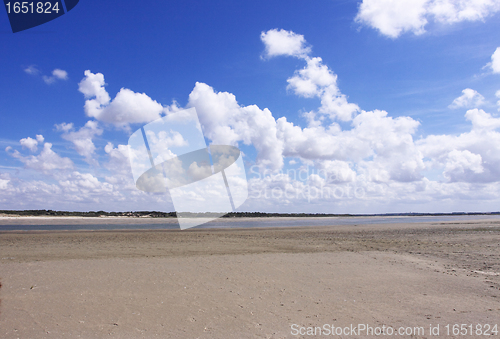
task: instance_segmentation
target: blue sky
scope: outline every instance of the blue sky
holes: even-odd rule
[[[43,25],[13,35],[4,10],[0,15],[0,209],[117,210],[174,210],[168,196],[148,194],[135,189],[125,146],[131,133],[149,121],[183,108],[196,107],[207,141],[237,145],[244,151],[251,194],[240,210],[254,211],[359,213],[485,211],[497,210],[500,197],[500,117],[500,49],[500,1],[413,0],[405,2],[382,0],[346,1],[265,1],[235,2],[169,1],[147,6],[130,1],[81,1],[71,12]],[[101,108],[91,112],[83,106],[104,91],[109,95],[109,102],[97,101]],[[292,173],[307,172],[306,178],[294,180]],[[93,88],[84,93],[82,82]],[[106,83],[99,85],[99,73]],[[318,196],[317,190],[330,193]]]

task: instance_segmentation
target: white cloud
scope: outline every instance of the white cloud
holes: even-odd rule
[[[211,166],[208,164],[203,164],[203,163],[199,165],[197,162],[193,162],[189,167],[187,172],[188,172],[190,178],[194,180],[200,180],[209,177],[212,173]]]
[[[414,144],[412,137],[420,123],[408,117],[391,118],[387,116],[387,112],[381,111],[362,112],[352,120],[352,130],[341,130],[339,126],[334,123],[327,127],[321,126],[302,128],[294,125],[283,118],[278,119],[278,134],[284,145],[283,156],[288,157],[297,157],[314,161],[345,161],[361,164],[365,172],[373,173],[375,169],[379,174],[383,170],[386,180],[411,181],[421,178],[419,173],[424,167],[421,154]],[[366,173],[364,180],[371,180]],[[348,171],[344,164],[344,171]],[[372,160],[364,160],[372,157]],[[320,168],[326,168],[324,164]]]
[[[85,76],[79,84],[79,91],[83,93],[87,99],[84,108],[87,116],[95,118],[100,121],[113,124],[118,127],[128,129],[130,124],[135,123],[147,123],[155,120],[161,117],[164,110],[163,106],[148,96],[144,93],[137,93],[125,88],[121,89],[112,101],[105,88],[104,76],[100,73],[94,74],[87,70]]]
[[[20,143],[23,148],[26,148],[33,152],[36,152],[38,143],[43,143],[44,139],[45,138],[41,135],[36,135],[36,139],[34,139],[30,137],[24,138],[20,140]]]
[[[335,85],[331,85],[324,89],[321,98],[321,106],[318,111],[323,114],[327,114],[332,120],[337,119],[344,121],[350,121],[360,110],[359,105],[352,103],[348,103],[347,96],[341,93]]]
[[[424,26],[427,24],[425,4],[429,1],[425,0],[407,0],[403,1],[397,0],[363,0],[359,7],[358,13],[355,19],[355,21],[372,27],[379,30],[382,34],[392,38],[396,38],[403,32],[410,31],[417,35],[425,32]]]
[[[21,144],[23,148],[26,148],[33,152],[35,152],[37,149],[38,141],[35,139],[30,138],[32,137],[28,137],[20,140],[20,144]]]
[[[51,149],[53,145],[50,143],[45,143],[43,149],[39,155],[24,156],[16,150],[11,153],[10,155],[24,163],[27,168],[36,170],[48,173],[55,170],[63,170],[72,169],[74,166],[72,161],[68,158],[61,157]],[[8,147],[6,151],[12,150]]]
[[[2,192],[0,196],[0,203],[7,209],[24,209],[89,210],[113,210],[117,211],[136,210],[172,210],[170,197],[161,195],[149,195],[136,189],[131,173],[128,158],[128,146],[119,144],[116,148],[110,143],[105,147],[107,161],[103,162],[103,167],[93,169],[91,173],[75,169],[75,165],[67,158],[61,157],[51,149],[51,144],[46,143],[41,153],[35,156],[24,156],[17,151],[13,151],[11,147],[6,148],[9,154],[25,164],[27,168],[36,170],[41,173],[30,172],[28,176],[10,178],[8,174],[0,174],[0,188]],[[51,182],[47,182],[48,175]],[[31,179],[23,179],[27,177]]]
[[[479,182],[491,182],[500,181],[500,150],[497,146],[500,135],[496,130],[500,127],[500,120],[479,109],[469,110],[464,117],[472,123],[471,131],[458,137],[447,135],[426,137],[414,143],[413,136],[420,123],[408,117],[391,118],[385,111],[361,111],[357,105],[348,102],[336,85],[337,76],[324,65],[320,59],[305,57],[307,65],[288,80],[288,88],[298,95],[306,97],[321,97],[322,107],[316,112],[312,111],[304,114],[310,125],[306,128],[301,128],[283,118],[277,120],[278,139],[282,141],[282,156],[298,158],[319,168],[327,168],[322,163],[331,161],[344,170],[345,176],[364,186],[368,194],[378,194],[373,184],[390,186],[396,200],[399,189],[424,191],[437,189],[430,196],[448,190],[444,183],[436,185],[424,177],[426,170],[441,171],[443,177],[450,186],[454,182],[466,182],[472,185]],[[472,89],[465,89],[461,97],[454,100],[453,107],[465,107],[478,106],[484,103],[484,97]],[[334,120],[352,121],[352,129],[343,131],[338,124],[321,119],[321,114],[325,114]],[[410,188],[397,183],[421,183]],[[339,107],[334,108],[335,102],[340,102]],[[475,189],[471,186],[462,189]]]
[[[82,173],[78,171],[73,171],[51,184],[38,179],[28,180],[17,179],[10,181],[0,196],[0,202],[5,209],[42,209],[65,210],[91,210],[122,211],[143,210],[172,211],[172,205],[168,197],[161,195],[149,195],[136,189],[133,185],[128,187],[123,186],[120,182],[113,184],[89,173]]]
[[[288,84],[287,89],[291,90],[297,95],[308,98],[317,97],[321,99],[322,106],[319,108],[318,113],[327,115],[333,120],[338,119],[342,121],[350,121],[360,110],[358,105],[348,102],[347,96],[341,93],[337,85],[337,76],[325,65],[320,57],[309,57],[310,48],[304,48],[306,42],[303,36],[290,31],[280,30],[271,30],[261,34],[261,38],[265,45],[267,56],[293,55],[305,60],[307,64],[303,69],[296,71],[294,75],[287,80]],[[316,124],[322,119],[316,116],[315,112],[306,113],[310,124]]]
[[[60,124],[56,124],[55,126],[58,131],[63,131],[61,132],[67,133],[74,128],[74,127],[73,123],[64,123],[64,122]]]
[[[59,69],[54,69],[51,76],[43,75],[42,77],[45,83],[50,84],[54,83],[58,80],[67,80],[68,78],[68,74],[65,70]],[[33,75],[37,75],[41,74],[41,71],[34,65],[30,65],[30,66],[24,69],[24,71],[28,74]]]
[[[43,76],[43,80],[48,84],[51,84],[58,80],[66,80],[68,79],[68,75],[66,71],[59,69],[54,69],[52,72],[52,76]]]
[[[66,71],[59,69],[54,69],[52,73],[55,78],[62,80],[66,80],[68,79],[68,75]]]
[[[215,144],[220,144],[235,145],[240,141],[247,145],[252,144],[258,152],[257,159],[257,163],[276,169],[283,167],[283,160],[281,152],[282,148],[282,141],[277,138],[276,122],[272,114],[267,108],[261,109],[255,105],[245,106],[239,106],[234,95],[226,92],[215,92],[213,88],[203,83],[196,83],[195,87],[189,96],[188,107],[195,107],[205,136],[211,140]]]
[[[87,70],[84,73],[85,77],[81,81],[79,84],[79,91],[84,94],[86,99],[90,98],[95,97],[95,101],[101,105],[107,105],[111,100],[107,92],[104,87],[105,85],[104,75],[101,73],[94,74]]]
[[[261,39],[266,48],[265,55],[270,58],[283,55],[288,56],[292,56],[300,58],[305,58],[310,52],[310,47],[307,46],[303,35],[281,29],[273,29],[261,33]]]
[[[460,108],[467,108],[476,107],[480,106],[484,104],[485,98],[475,90],[467,88],[462,91],[463,94],[455,99],[448,107],[453,109]]]
[[[323,161],[318,161],[316,166],[319,170],[319,173],[324,170],[324,177],[327,183],[337,183],[354,182],[357,176],[356,172],[352,168],[352,162],[343,161],[339,160],[327,160]]]
[[[495,73],[500,73],[500,47],[497,47],[495,51],[491,57],[491,61],[492,59],[490,66],[494,74]]]
[[[450,181],[459,181],[472,183],[489,182],[496,182],[500,181],[500,131],[500,118],[495,118],[490,114],[478,109],[468,110],[465,116],[467,120],[471,122],[471,130],[457,136],[451,135],[431,135],[417,142],[418,149],[422,152],[423,156],[428,159],[428,168],[443,169],[443,176]]]
[[[287,80],[288,84],[288,88],[293,90],[295,94],[305,97],[311,97],[320,96],[322,93],[324,88],[333,85],[336,89],[336,83],[337,77],[327,66],[322,63],[322,59],[318,57],[313,58],[308,58],[306,67],[301,70],[295,72],[295,75]]]
[[[500,99],[500,91],[499,89],[495,94],[496,97]],[[500,110],[500,100],[498,101],[497,102],[499,112]]]
[[[4,190],[7,189],[7,186],[10,181],[11,180],[1,179],[0,180],[0,189]]]
[[[420,172],[424,169],[423,156],[414,143],[412,137],[420,123],[408,117],[391,118],[385,111],[360,112],[359,106],[348,102],[346,96],[339,91],[336,85],[336,75],[318,58],[305,57],[307,65],[288,80],[289,88],[300,96],[321,98],[322,105],[317,113],[308,111],[309,127],[303,129],[282,118],[275,120],[270,111],[253,106],[241,107],[232,94],[225,92],[216,93],[209,85],[197,83],[189,97],[188,107],[196,107],[205,135],[216,144],[236,144],[240,142],[254,145],[258,152],[257,163],[278,171],[284,166],[283,157],[294,157],[315,163],[319,166],[322,161],[362,162],[365,180],[372,180],[373,175],[366,174],[376,172],[381,174],[376,176],[386,181],[392,180],[408,182],[422,179]],[[321,115],[326,115],[334,120],[352,121],[352,130],[343,130],[334,121],[327,126]],[[345,177],[353,177],[353,169],[344,166]],[[291,37],[296,35],[292,32],[288,32]]]
[[[456,150],[452,150],[448,155],[444,171],[444,176],[451,181],[466,181],[466,176],[469,171],[476,174],[483,173],[484,169],[482,165],[482,159],[481,155],[472,153],[467,150],[460,151]]]
[[[63,131],[62,138],[71,142],[72,142],[78,154],[84,157],[89,164],[98,165],[97,161],[93,158],[96,148],[92,140],[96,136],[103,134],[103,130],[98,126],[98,122],[92,120],[87,122],[84,126],[77,131],[72,131],[73,127],[72,123],[69,124],[63,123],[55,126],[58,130]]]
[[[31,65],[24,69],[24,70],[27,74],[34,75],[36,75],[40,73],[40,72],[37,68],[36,66],[32,65]]]
[[[453,24],[464,21],[481,21],[500,10],[500,2],[497,0],[407,0],[403,1],[395,0],[363,0],[359,8],[355,21],[366,25],[376,29],[382,34],[395,39],[405,32],[411,32],[417,35],[421,34],[425,32],[425,27],[429,21],[432,21],[444,24]]]
[[[61,188],[67,192],[77,193],[85,196],[89,193],[100,195],[107,193],[112,192],[113,188],[113,185],[109,183],[99,181],[98,178],[89,173],[82,173],[75,171],[63,179],[58,181]],[[79,196],[78,199],[82,199]]]
[[[118,145],[115,149],[113,143],[108,142],[104,149],[107,154],[109,155],[110,163],[108,163],[108,168],[111,172],[130,173],[129,150],[127,145]]]
[[[434,17],[436,21],[444,23],[451,24],[463,21],[480,21],[500,10],[500,3],[496,0],[435,0],[433,1],[429,1],[428,5],[428,13]]]
[[[154,131],[148,130],[146,133],[148,140],[151,144],[161,144],[163,148],[179,147],[188,145],[188,143],[178,131],[171,130],[169,131],[160,131],[157,135]]]
[[[168,131],[160,131],[156,133],[152,130],[147,130],[146,133],[148,140],[149,147],[152,153],[152,154],[156,154],[154,158],[154,163],[158,164],[173,158],[177,156],[172,150],[173,148],[186,146],[189,144],[178,131],[171,130],[167,132]]]
[[[490,115],[492,114],[487,113],[483,110],[477,109],[473,109],[467,111],[465,115],[466,119],[472,122],[472,126],[473,130],[478,131],[489,131],[494,130],[500,128],[500,118],[495,118]]]

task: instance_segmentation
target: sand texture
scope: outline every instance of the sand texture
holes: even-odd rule
[[[0,232],[0,338],[312,338],[316,336],[292,336],[292,324],[307,327],[328,324],[339,326],[366,324],[372,326],[423,327],[425,331],[413,338],[430,338],[429,325],[440,326],[440,337],[447,337],[444,326],[456,324],[500,324],[500,220],[460,223],[431,223],[259,229],[136,231],[120,231]],[[337,338],[378,337],[358,334],[326,337]]]

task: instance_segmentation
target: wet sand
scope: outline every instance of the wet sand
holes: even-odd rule
[[[430,338],[429,325],[440,326],[440,337],[447,337],[445,326],[457,324],[500,324],[500,220],[483,221],[285,228],[253,229],[205,229],[150,231],[0,231],[0,338],[11,338],[278,338],[315,337],[294,335],[293,328],[322,327],[326,324],[337,326],[365,324],[372,327],[422,327],[425,331],[412,337]],[[358,332],[334,337],[374,337]]]

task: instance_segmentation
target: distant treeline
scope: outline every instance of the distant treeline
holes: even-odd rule
[[[143,211],[116,212],[96,211],[81,212],[69,211],[37,210],[0,210],[0,214],[27,216],[67,216],[90,217],[140,217],[163,218],[172,218],[177,217],[177,212]],[[244,217],[248,218],[257,217],[335,217],[392,216],[435,216],[458,215],[500,215],[500,212],[464,212],[442,213],[398,213],[376,214],[345,214],[305,213],[275,213],[253,212],[230,212],[223,216],[223,218],[239,218]],[[221,214],[206,212],[208,213],[189,213],[183,212],[180,217],[216,217]]]
[[[149,217],[164,218],[168,218],[177,217],[175,212],[142,211],[126,212],[116,212],[94,211],[85,212],[67,211],[39,210],[0,210],[0,214],[27,216],[66,216],[89,217],[99,217],[104,216],[115,217]]]

